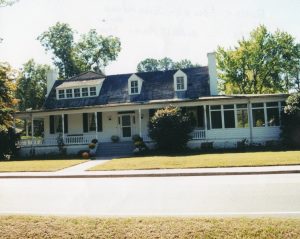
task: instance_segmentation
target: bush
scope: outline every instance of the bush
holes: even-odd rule
[[[213,150],[213,142],[204,142],[202,143],[201,144],[201,150],[204,151],[209,151]]]
[[[120,136],[114,135],[112,137],[111,135],[111,140],[114,144],[115,143],[119,142],[120,138],[118,137]]]
[[[97,139],[93,139],[91,142],[91,143],[96,144],[98,143],[98,140]]]
[[[17,143],[20,139],[20,135],[16,133],[14,129],[9,127],[7,131],[4,130],[0,131],[0,159],[4,159],[8,157],[9,155],[11,159],[17,155],[18,149],[16,145]]]
[[[193,129],[192,122],[191,118],[187,115],[182,113],[180,108],[172,106],[169,106],[164,109],[157,110],[155,114],[151,119],[149,125],[149,135],[156,143],[158,149],[165,151],[176,151],[181,150],[185,148],[187,143],[191,138],[190,134]]]
[[[89,145],[89,149],[95,149],[96,145],[97,144],[91,143]]]
[[[136,134],[137,135],[133,135],[132,138],[133,142],[142,141],[143,140],[140,136]]]
[[[299,148],[300,146],[300,93],[296,93],[289,96],[286,101],[286,105],[283,112],[282,113],[282,125],[281,130],[282,128],[281,136],[283,144],[286,146],[294,148]]]

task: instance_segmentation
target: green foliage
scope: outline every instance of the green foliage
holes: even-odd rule
[[[14,82],[15,78],[15,74],[14,72],[8,63],[6,63],[0,62],[0,131],[5,131],[9,130],[7,129],[12,126],[12,115],[14,111],[13,107],[15,102],[14,101],[14,94],[15,86]]]
[[[6,131],[2,130],[1,132],[0,130],[0,160],[5,159],[7,155],[11,155],[9,156],[12,157],[16,156],[17,152],[17,148],[16,145],[20,138],[19,134],[16,134],[15,130],[12,128],[8,128],[8,130]]]
[[[260,26],[250,33],[250,38],[240,40],[234,49],[231,48],[227,50],[221,47],[218,48],[217,53],[217,61],[219,72],[219,78],[221,79],[220,90],[228,94],[232,94],[239,93],[243,94],[247,93],[249,94],[285,92],[294,87],[294,77],[296,68],[299,68],[300,50],[293,37],[289,34],[278,30],[274,33],[269,33],[265,26]]]
[[[19,0],[0,0],[0,7],[3,7],[10,6],[17,2]]]
[[[116,60],[117,57],[121,49],[121,44],[118,38],[111,36],[105,37],[101,35],[97,34],[96,30],[92,29],[88,33],[81,36],[80,40],[76,43],[74,40],[74,30],[67,24],[58,22],[53,26],[39,36],[38,39],[47,51],[51,51],[53,54],[53,58],[54,64],[58,67],[60,78],[68,78],[78,74],[81,72],[91,70],[100,71],[101,68],[107,66],[110,61]]]
[[[156,111],[155,115],[151,119],[149,125],[149,136],[156,142],[157,146],[160,150],[173,151],[177,151],[185,148],[187,143],[191,138],[189,134],[193,131],[192,120],[188,115],[182,114],[181,109],[173,106],[169,106],[167,107]]]
[[[34,60],[31,59],[23,65],[23,68],[19,78],[17,81],[16,97],[19,99],[19,110],[23,111],[28,108],[37,109],[41,108],[44,102],[45,96],[47,89],[47,73],[50,69],[49,65],[44,65],[36,64]]]
[[[300,93],[297,93],[290,95],[286,101],[286,105],[282,114],[282,131],[281,135],[284,145],[290,146],[291,147],[295,147],[299,148],[300,146]]]
[[[137,71],[140,72],[145,72],[162,71],[178,69],[182,69],[199,66],[198,64],[193,64],[190,60],[184,59],[177,62],[176,62],[171,59],[167,57],[160,59],[148,58],[140,62],[137,66]]]

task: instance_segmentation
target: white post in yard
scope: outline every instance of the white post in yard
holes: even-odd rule
[[[95,114],[95,121],[96,133],[95,131],[96,135],[96,139],[98,139],[98,125],[97,112],[93,113]]]
[[[64,120],[64,114],[62,114],[62,134],[63,142],[65,142],[64,138],[65,139],[64,133],[65,129]]]
[[[142,129],[141,116],[141,110],[139,107],[139,134],[141,138],[142,136]]]

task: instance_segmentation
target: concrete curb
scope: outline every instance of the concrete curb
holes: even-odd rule
[[[133,174],[135,173],[129,174],[100,174],[96,175],[96,174],[91,175],[87,174],[69,175],[16,175],[7,175],[1,176],[0,174],[0,179],[46,179],[55,178],[59,179],[76,178],[127,178],[150,177],[175,177],[198,176],[223,176],[246,175],[259,175],[282,174],[296,174],[300,173],[300,170],[279,170],[277,171],[260,171],[254,172],[256,171],[248,172],[194,172],[172,173],[141,173]]]

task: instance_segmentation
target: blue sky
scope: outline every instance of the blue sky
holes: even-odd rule
[[[300,1],[296,0],[275,1],[267,0],[180,0],[87,0],[83,1],[71,0],[20,0],[16,4],[10,7],[0,8],[0,35],[4,40],[0,46],[0,61],[7,61],[13,66],[18,68],[30,58],[34,58],[37,62],[51,64],[51,53],[45,53],[44,49],[35,38],[40,34],[58,21],[67,23],[78,32],[76,38],[92,29],[96,29],[100,34],[118,36],[122,44],[122,50],[117,60],[109,65],[106,69],[107,74],[135,72],[137,63],[147,57],[160,58],[167,56],[175,60],[186,58],[202,65],[207,65],[206,53],[216,50],[217,46],[233,47],[240,38],[248,36],[249,32],[260,24],[266,25],[269,30],[274,31],[278,29],[291,33],[300,43]]]

